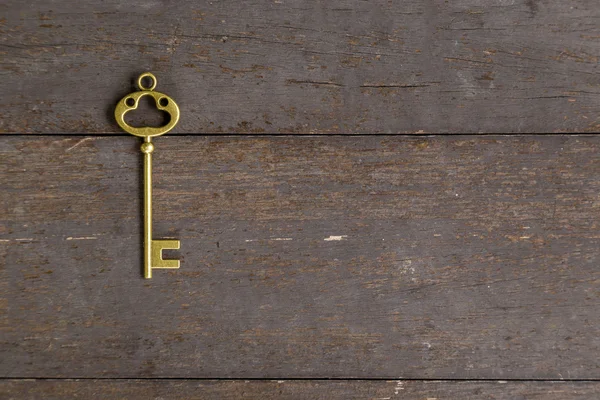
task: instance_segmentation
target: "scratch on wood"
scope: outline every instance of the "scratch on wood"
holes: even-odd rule
[[[394,394],[397,395],[398,395],[400,390],[404,390],[403,383],[402,381],[397,381],[397,384],[394,390]]]
[[[68,152],[75,148],[79,146],[83,143],[87,141],[95,139],[94,137],[90,137],[82,139],[79,141],[74,145],[66,149],[66,152]]]
[[[333,235],[323,239],[325,241],[340,241],[345,239],[346,237],[347,239],[347,235],[333,236]]]
[[[288,84],[302,84],[323,85],[328,86],[345,87],[343,86],[345,85],[330,81],[319,81],[303,80],[291,79],[287,79],[286,82]]]
[[[67,237],[66,239],[67,241],[74,240],[95,240],[98,238],[93,236],[89,236],[87,237]]]
[[[291,241],[294,239],[292,238],[287,237],[283,237],[281,238],[272,238],[266,239],[264,240],[275,241]],[[259,241],[262,239],[246,239],[245,242],[254,242]]]

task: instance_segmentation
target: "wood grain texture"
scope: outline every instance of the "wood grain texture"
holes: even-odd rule
[[[49,400],[70,398],[90,400],[103,399],[191,399],[221,399],[225,400],[252,399],[268,400],[305,399],[334,399],[389,400],[393,399],[416,400],[460,400],[479,399],[510,400],[589,400],[600,396],[600,382],[492,382],[400,381],[215,381],[169,380],[0,380],[0,394],[4,400],[13,400],[43,399]]]
[[[309,0],[287,1],[136,1],[49,0],[30,3],[19,0],[5,0],[0,6],[1,79],[0,92],[0,132],[30,133],[118,132],[111,113],[117,100],[132,90],[132,81],[141,71],[150,70],[159,76],[159,88],[179,102],[183,112],[178,132],[231,133],[497,133],[600,132],[600,75],[597,68],[600,51],[600,10],[596,0],[502,0],[490,5],[479,0],[427,1],[348,0],[329,2]]]
[[[141,279],[141,187],[139,141],[126,135],[120,137],[40,137],[6,136],[0,138],[0,205],[0,299],[1,311],[0,377],[137,377],[246,378],[334,377],[536,379],[591,379],[599,377],[600,341],[599,295],[600,223],[600,136],[468,137],[331,136],[327,137],[162,137],[156,141],[154,173],[154,237],[182,239],[180,271],[158,271],[151,281]]]

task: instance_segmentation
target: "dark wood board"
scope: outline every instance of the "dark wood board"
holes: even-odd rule
[[[483,399],[506,400],[590,400],[600,396],[600,382],[509,382],[505,381],[491,382],[421,381],[287,381],[231,381],[227,380],[211,381],[177,380],[0,380],[0,395],[7,400],[14,400],[42,399],[46,400],[63,399],[82,399],[86,400],[109,399],[145,400],[150,399],[211,399],[228,400],[249,399],[272,400],[300,399],[389,400],[397,399],[412,400],[454,400]]]
[[[600,54],[600,10],[597,0],[504,0],[489,4],[474,0],[430,1],[345,0],[341,1],[140,1],[40,1],[4,0],[0,6],[0,133],[86,133],[118,132],[111,113],[117,100],[131,91],[133,78],[146,69],[159,75],[159,89],[179,102],[183,115],[177,132],[200,133],[292,133],[315,134],[338,133],[531,133],[600,131],[600,76],[597,65]]]
[[[110,137],[0,136],[0,297],[0,377],[135,378],[313,378],[594,379],[599,377],[600,343],[599,287],[600,233],[600,136],[411,136],[229,137],[168,136],[156,140],[154,175],[155,238],[181,238],[181,270],[155,272],[154,280],[141,279],[141,188],[139,140],[126,135]]]

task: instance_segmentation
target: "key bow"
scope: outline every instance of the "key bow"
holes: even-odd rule
[[[140,75],[137,82],[140,90],[129,94],[124,97],[119,101],[115,110],[115,118],[120,127],[125,131],[133,135],[144,138],[149,137],[154,137],[162,135],[173,129],[178,122],[180,117],[180,111],[178,106],[174,100],[167,95],[154,90],[157,84],[157,79],[152,73],[147,72]],[[125,114],[130,111],[137,109],[140,99],[145,96],[151,96],[155,101],[157,108],[168,113],[170,117],[170,121],[165,125],[161,127],[134,127],[128,124],[125,120]],[[153,83],[149,86],[144,86],[142,81],[146,78],[150,78]]]

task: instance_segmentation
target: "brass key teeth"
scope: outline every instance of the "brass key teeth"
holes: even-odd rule
[[[144,246],[144,277],[148,279],[152,278],[152,269],[176,269],[180,267],[180,260],[163,259],[162,251],[166,249],[180,249],[180,240],[152,240],[152,154],[154,150],[154,146],[150,139],[164,134],[171,130],[177,123],[179,119],[179,109],[175,101],[165,94],[153,91],[157,84],[157,78],[148,71],[140,75],[138,82],[139,91],[131,93],[120,100],[115,109],[115,117],[120,127],[132,135],[145,138],[140,148],[144,156],[144,229],[145,233]],[[154,98],[158,109],[168,112],[172,118],[168,124],[162,127],[132,127],[126,123],[124,117],[126,113],[137,108],[141,97],[148,95]],[[153,83],[149,86],[143,85],[144,78],[151,78]]]
[[[152,240],[150,245],[151,249],[151,264],[145,269],[144,274],[145,278],[150,279],[152,276],[152,269],[176,269],[180,268],[180,261],[175,259],[163,259],[162,251],[166,249],[171,249],[176,250],[180,248],[180,240]]]

